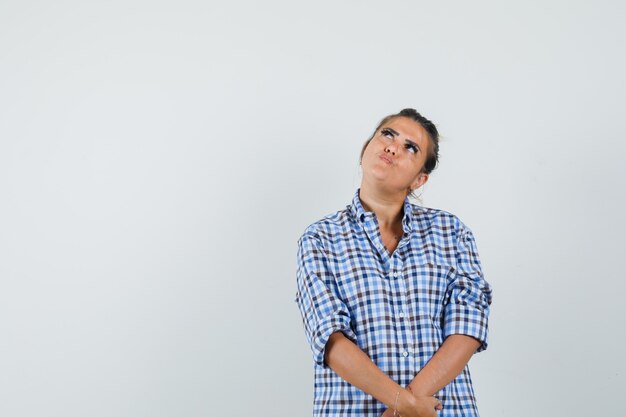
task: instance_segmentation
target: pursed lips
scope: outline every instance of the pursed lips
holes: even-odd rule
[[[380,158],[386,162],[387,164],[391,165],[392,163],[391,159],[390,159],[384,155],[380,155]]]

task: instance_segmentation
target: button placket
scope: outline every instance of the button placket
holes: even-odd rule
[[[403,263],[398,260],[400,262],[392,262],[390,275],[397,289],[397,308],[396,308],[398,323],[402,333],[403,345],[402,349],[400,351],[401,356],[405,358],[413,357],[415,352],[413,346],[413,336],[410,324],[406,319],[408,315],[406,312],[409,304],[406,296],[407,292],[407,283],[405,282],[405,278],[402,272],[403,267]]]

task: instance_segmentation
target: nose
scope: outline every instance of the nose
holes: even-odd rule
[[[397,150],[397,146],[396,141],[394,141],[388,145],[385,149],[385,152],[394,156],[396,155]]]

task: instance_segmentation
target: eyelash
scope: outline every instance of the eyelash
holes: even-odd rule
[[[393,139],[394,137],[394,135],[387,129],[383,129],[382,131],[381,129],[381,134],[389,139]],[[418,152],[418,148],[415,146],[411,144],[407,144],[406,143],[405,148],[411,150],[412,154],[417,154]]]
[[[391,139],[395,136],[391,133],[391,131],[387,129],[383,129],[381,132],[382,135],[385,136],[390,136],[387,138]]]

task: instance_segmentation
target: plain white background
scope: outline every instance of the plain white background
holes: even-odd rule
[[[381,117],[412,106],[436,123],[442,135],[440,164],[423,191],[422,204],[456,213],[475,233],[486,277],[494,288],[489,349],[475,356],[470,364],[482,417],[623,415],[626,365],[622,352],[626,337],[624,292],[626,108],[624,3],[616,1],[434,2],[404,1],[245,1],[0,1],[0,415],[10,417],[304,416],[312,414],[313,365],[295,299],[296,241],[308,224],[348,205],[360,181],[357,155]]]

